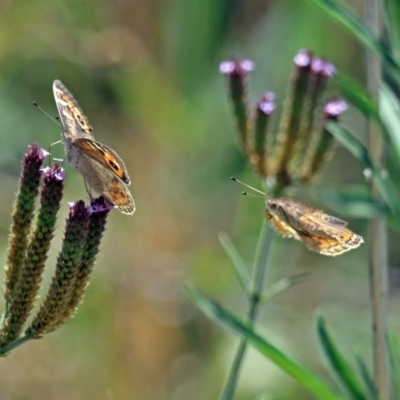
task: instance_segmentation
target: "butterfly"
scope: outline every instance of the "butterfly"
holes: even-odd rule
[[[110,204],[119,209],[119,211],[125,214],[132,215],[135,211],[135,205],[128,187],[131,183],[125,166],[123,162],[116,152],[107,146],[95,140],[93,133],[93,129],[89,123],[87,118],[71,93],[58,79],[53,82],[53,91],[61,122],[63,126],[64,130],[62,134],[62,142],[65,148],[66,158],[83,176],[85,181],[94,191],[103,196]]]
[[[292,199],[280,198],[266,200],[266,209],[265,214],[275,231],[284,238],[292,238],[303,242],[309,250],[314,251],[327,256],[336,256],[355,248],[359,247],[364,241],[362,237],[352,232],[347,226],[347,222],[318,210],[314,210]]]
[[[314,210],[297,201],[286,198],[266,198],[266,194],[259,190],[242,182],[234,177],[231,177],[232,180],[245,186],[261,194],[265,200],[266,206],[265,215],[272,227],[278,234],[284,238],[292,238],[303,242],[309,250],[314,251],[327,256],[336,256],[355,248],[359,247],[364,241],[362,237],[352,232],[347,226],[347,222],[318,210]],[[246,191],[242,194],[248,194]]]

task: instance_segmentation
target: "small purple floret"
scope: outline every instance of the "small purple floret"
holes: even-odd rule
[[[315,58],[312,60],[311,67],[312,71],[317,74],[322,72],[326,64],[324,60],[320,58]]]
[[[323,71],[324,75],[328,77],[331,77],[336,74],[336,69],[333,64],[329,63],[330,62],[325,62],[325,65]]]
[[[114,207],[107,202],[105,201],[104,197],[100,196],[100,197],[92,199],[91,198],[91,203],[89,207],[89,214],[97,213],[102,212],[108,212],[114,208]]]
[[[326,104],[324,108],[324,112],[327,118],[338,119],[336,118],[349,108],[348,107],[347,104],[344,100],[340,99],[334,99],[336,100],[332,100]]]
[[[42,172],[45,178],[45,179],[54,178],[59,181],[63,181],[65,177],[65,173],[63,168],[58,164],[55,164],[49,167],[45,167],[41,168],[41,172]]]
[[[269,115],[275,110],[275,105],[274,100],[275,96],[273,92],[268,92],[261,98],[257,104],[257,108],[264,113],[264,114]]]
[[[43,159],[47,157],[50,153],[44,149],[42,148],[40,148],[41,155],[43,158]]]
[[[243,76],[244,76],[249,72],[255,69],[255,64],[251,60],[243,59],[242,60],[238,59],[231,59],[233,60],[224,61],[220,63],[219,70],[222,74],[228,74],[226,75],[235,74]]]
[[[294,61],[297,66],[301,67],[305,67],[310,65],[312,59],[312,55],[310,51],[303,49],[298,52],[298,54],[294,57]]]

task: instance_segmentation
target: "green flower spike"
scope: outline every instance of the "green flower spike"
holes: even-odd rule
[[[7,258],[5,269],[4,295],[6,302],[6,310],[9,306],[10,298],[14,287],[17,281],[24,262],[32,220],[34,215],[35,201],[39,191],[40,180],[42,175],[40,170],[44,159],[47,153],[36,144],[32,144],[28,148],[24,156],[22,163],[22,170],[19,182],[19,186],[12,216],[12,223],[10,231]]]
[[[40,206],[35,228],[30,238],[24,261],[17,280],[9,297],[8,301],[8,305],[2,320],[2,324],[0,333],[1,345],[9,343],[16,339],[19,335],[34,305],[40,286],[42,279],[42,274],[44,269],[48,251],[55,227],[56,219],[56,215],[59,208],[62,196],[64,173],[61,167],[57,163],[54,166],[43,169],[44,183],[41,193]]]
[[[57,259],[56,270],[46,297],[39,310],[25,333],[26,335],[34,338],[38,338],[44,334],[55,329],[61,324],[64,319],[63,315],[71,300],[79,272],[80,263],[82,258],[83,250],[88,231],[89,217],[89,212],[83,201],[79,201],[70,205],[70,212],[67,220],[62,249]]]

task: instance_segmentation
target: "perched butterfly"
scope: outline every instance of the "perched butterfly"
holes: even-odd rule
[[[266,217],[275,231],[284,238],[292,238],[303,242],[309,250],[317,252],[324,255],[333,256],[339,255],[345,252],[358,247],[364,242],[362,237],[352,232],[347,226],[347,222],[318,210],[314,210],[294,200],[285,198],[277,198],[275,199],[266,199],[266,209],[265,213]],[[233,177],[232,180],[242,183]]]
[[[58,80],[53,81],[53,89],[55,100],[59,113],[61,122],[64,128],[62,135],[62,141],[64,145],[68,161],[80,172],[89,186],[95,191],[105,197],[108,202],[125,214],[132,215],[135,210],[135,204],[128,188],[130,181],[125,165],[117,153],[108,147],[101,143],[96,141],[93,135],[93,129],[73,96],[63,84]]]

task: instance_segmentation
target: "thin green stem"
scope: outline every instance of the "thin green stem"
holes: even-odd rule
[[[268,271],[270,251],[272,244],[275,235],[268,222],[265,219],[262,226],[258,244],[255,262],[253,270],[249,298],[249,308],[247,314],[247,320],[252,326],[255,322],[260,302],[265,285],[266,277]],[[221,395],[219,400],[231,400],[233,398],[241,368],[247,348],[247,343],[245,339],[240,341],[237,351]]]
[[[375,383],[380,400],[387,400],[389,397],[389,374],[387,328],[387,307],[388,289],[387,276],[388,272],[387,261],[387,235],[384,217],[379,217],[371,220],[370,225],[370,291],[372,318],[373,348],[373,359]],[[372,55],[370,51],[366,51],[366,71],[368,91],[372,94],[375,99],[379,99],[379,92],[382,75],[380,60]],[[365,0],[365,19],[376,37],[380,38],[382,29],[381,24],[382,19],[380,3],[373,0]],[[382,165],[384,150],[382,137],[371,120],[368,124],[369,144],[369,151],[371,158],[377,165]],[[371,191],[373,196],[378,199],[379,195],[375,186],[371,184]]]
[[[5,345],[0,348],[0,357],[3,356],[4,356],[12,350],[26,342],[33,339],[31,336],[26,335],[22,335],[12,342]]]

